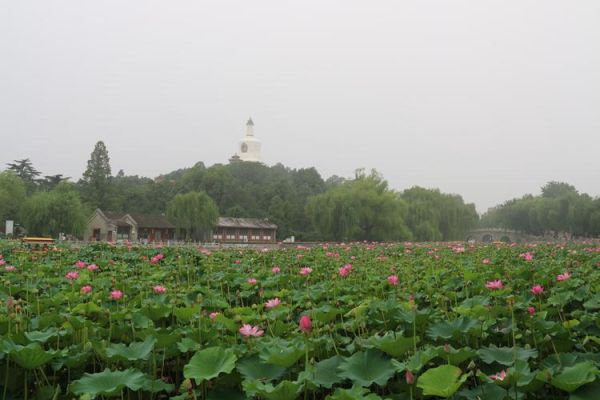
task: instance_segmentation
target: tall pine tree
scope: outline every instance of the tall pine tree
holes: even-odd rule
[[[100,208],[105,210],[110,209],[114,201],[113,197],[111,169],[110,164],[110,159],[105,145],[101,140],[96,144],[89,160],[85,171],[80,182],[82,190],[82,196],[86,203],[95,208]]]

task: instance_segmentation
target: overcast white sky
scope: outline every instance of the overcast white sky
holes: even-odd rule
[[[113,170],[152,177],[202,161],[207,165],[226,162],[237,149],[248,115],[254,119],[256,136],[263,141],[263,159],[270,165],[280,162],[293,168],[315,166],[325,178],[333,174],[350,177],[356,167],[377,168],[396,190],[418,185],[458,193],[481,211],[510,198],[533,192],[549,180],[564,180],[595,196],[600,195],[600,0],[344,1],[222,1],[79,0],[61,1],[1,1],[0,7],[0,169],[13,159],[28,158],[45,174],[61,173],[79,179],[96,141],[106,141]]]

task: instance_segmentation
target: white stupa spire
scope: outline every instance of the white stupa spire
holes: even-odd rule
[[[250,117],[246,124],[246,133],[245,137],[241,140],[240,145],[239,151],[240,155],[240,160],[245,161],[258,162],[262,162],[260,153],[261,147],[261,142],[254,135],[254,123]]]

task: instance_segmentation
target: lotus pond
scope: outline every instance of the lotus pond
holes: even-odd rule
[[[481,245],[453,244],[345,244],[275,250],[208,250],[193,248],[158,248],[96,245],[75,249],[62,248],[42,253],[27,251],[16,242],[0,241],[0,396],[4,399],[88,399],[99,398],[146,399],[257,399],[280,400],[309,399],[412,399],[435,398],[503,400],[508,399],[600,399],[600,244]]]

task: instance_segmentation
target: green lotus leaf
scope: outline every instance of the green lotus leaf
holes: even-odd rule
[[[178,330],[164,329],[159,330],[148,330],[142,333],[145,335],[143,336],[150,335],[157,339],[155,346],[156,349],[161,349],[168,348],[174,345],[181,340],[181,334]]]
[[[137,330],[138,329],[145,329],[153,327],[154,325],[153,321],[149,318],[143,314],[139,312],[133,313],[132,320]]]
[[[178,307],[173,310],[173,313],[178,320],[186,322],[191,320],[192,319],[196,316],[200,315],[200,307],[198,306],[192,306],[188,307]]]
[[[420,338],[418,337],[415,338],[411,337],[404,337],[400,334],[395,332],[389,332],[382,336],[374,336],[369,339],[369,342],[378,349],[393,357],[400,357],[414,348],[415,342],[419,344]]]
[[[476,351],[468,347],[456,349],[451,346],[446,347],[444,346],[438,346],[438,356],[453,365],[457,365],[467,360],[472,358],[477,355]]]
[[[96,304],[92,302],[89,302],[85,303],[81,303],[76,306],[72,308],[72,313],[77,314],[83,315],[98,314],[102,313],[104,310]]]
[[[583,305],[586,309],[591,310],[596,310],[600,309],[600,294],[597,294],[583,304]]]
[[[153,305],[144,307],[141,311],[145,315],[149,318],[154,321],[160,320],[162,318],[166,318],[170,315],[172,311],[172,307],[162,304],[155,304]]]
[[[543,372],[539,373],[537,377],[549,383],[553,386],[568,392],[572,392],[576,390],[580,387],[595,380],[597,376],[600,372],[596,366],[590,361],[587,361],[578,363],[573,366],[566,367],[557,375],[552,376]]]
[[[267,363],[276,365],[287,368],[295,364],[305,353],[305,344],[300,341],[288,341],[277,338],[263,344],[263,347],[260,353],[261,360]]]
[[[108,397],[114,397],[119,396],[122,390],[126,387],[134,391],[140,390],[146,384],[148,380],[144,373],[136,369],[129,369],[122,371],[113,371],[107,368],[103,372],[91,374],[87,373],[80,379],[73,382],[70,386],[70,390],[76,395],[89,395],[93,398],[100,395]]]
[[[351,389],[345,389],[337,388],[333,395],[326,396],[326,400],[381,400],[381,398],[375,394],[371,393],[366,389],[358,385],[354,385]]]
[[[517,360],[514,365],[506,371],[508,375],[508,382],[511,384],[516,384],[517,387],[522,387],[530,384],[536,376],[536,374],[531,372],[530,368],[527,362],[522,360]]]
[[[196,351],[200,350],[200,344],[197,342],[190,338],[185,338],[181,339],[177,344],[177,348],[178,348],[180,352],[185,353],[192,351]]]
[[[469,332],[472,328],[479,326],[479,322],[469,318],[461,317],[450,321],[445,321],[439,322],[429,327],[427,334],[434,340],[439,338],[448,339],[460,334],[465,334]]]
[[[209,380],[216,377],[222,373],[228,374],[234,369],[237,358],[232,349],[224,349],[221,347],[211,347],[198,351],[184,367],[184,378],[195,379],[199,383],[205,380]]]
[[[8,354],[16,350],[17,350],[18,346],[10,339],[7,339],[0,341],[0,352],[4,357],[4,354]]]
[[[299,383],[285,380],[274,386],[269,383],[265,384],[258,381],[252,381],[245,385],[244,388],[267,400],[295,400],[298,396],[302,387]]]
[[[147,392],[156,393],[164,391],[171,392],[175,389],[173,384],[169,384],[160,379],[153,380],[146,377],[146,381],[144,384],[142,389]]]
[[[38,331],[26,332],[25,335],[30,341],[34,342],[45,343],[50,339],[58,336],[64,334],[65,331],[60,331],[56,328],[49,328],[44,331]]]
[[[422,388],[424,396],[437,396],[447,398],[453,395],[467,379],[470,374],[463,374],[461,369],[455,366],[449,365],[443,365],[438,367],[430,369],[417,378],[417,387]]]
[[[151,353],[157,340],[156,338],[149,336],[142,342],[134,342],[129,345],[120,344],[110,344],[105,350],[106,355],[109,359],[113,360],[126,361],[147,360]]]
[[[316,363],[315,368],[315,376],[313,380],[315,384],[327,388],[331,388],[334,384],[338,383],[343,379],[336,373],[337,369],[343,360],[341,356],[336,355],[328,359]]]
[[[55,354],[52,352],[48,352],[43,349],[39,343],[35,342],[25,346],[17,345],[10,353],[11,360],[13,360],[22,367],[28,369],[34,369],[42,366],[54,358]]]
[[[60,385],[55,386],[47,385],[49,386],[44,386],[37,388],[36,393],[35,400],[54,400],[58,399],[61,393],[61,389]]]
[[[398,372],[404,371],[407,369],[413,372],[417,372],[421,370],[427,363],[438,356],[439,352],[439,347],[425,347],[418,351],[407,359],[406,361],[402,362],[393,359],[392,362]]]
[[[340,313],[339,308],[326,304],[320,307],[314,309],[309,313],[312,319],[323,323],[328,323],[334,320]]]
[[[338,368],[338,376],[349,379],[360,386],[367,387],[374,383],[383,386],[395,374],[395,369],[389,358],[379,351],[374,349],[370,349],[354,353],[351,357],[345,358],[340,364]]]
[[[537,357],[537,352],[535,349],[531,349],[504,347],[497,347],[493,345],[486,348],[482,348],[477,352],[482,361],[488,364],[495,362],[508,366],[512,365],[515,360],[521,360],[525,361],[531,358]]]
[[[229,318],[228,318],[222,314],[218,314],[215,320],[217,322],[225,326],[226,329],[233,333],[237,334],[239,329],[239,325],[233,320]]]
[[[504,400],[508,395],[508,391],[505,389],[493,383],[484,383],[486,384],[479,385],[472,389],[463,389],[457,394],[468,400]]]
[[[551,370],[553,374],[558,374],[563,367],[573,366],[577,363],[578,359],[577,354],[571,353],[561,353],[557,354],[553,354],[546,357],[540,364],[541,369],[547,369]]]
[[[257,355],[251,357],[247,357],[238,361],[237,364],[237,369],[245,379],[261,381],[262,382],[268,382],[280,378],[284,373],[286,369],[280,366],[272,364],[262,363]]]

